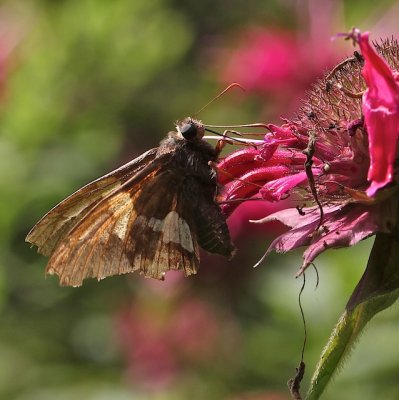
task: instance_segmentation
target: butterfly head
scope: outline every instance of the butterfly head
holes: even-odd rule
[[[184,139],[189,141],[201,139],[204,135],[205,130],[203,124],[198,120],[189,117],[181,121],[177,122],[176,127],[178,134]]]

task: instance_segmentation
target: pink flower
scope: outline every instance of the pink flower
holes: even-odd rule
[[[336,59],[336,54],[328,42],[324,43],[323,52],[309,54],[309,48],[303,45],[303,40],[319,44],[322,37],[328,37],[325,23],[321,30],[319,26],[320,12],[309,17],[317,23],[313,32],[285,30],[281,28],[268,28],[257,26],[246,27],[237,33],[238,39],[234,41],[234,49],[218,49],[218,64],[220,64],[220,79],[223,83],[240,82],[249,92],[268,93],[273,93],[273,103],[276,96],[286,99],[296,97],[295,94],[301,94],[303,90],[315,76],[319,74]],[[321,8],[325,11],[330,5],[323,4]],[[326,21],[331,22],[331,18],[329,14]]]
[[[220,324],[210,306],[200,299],[192,299],[180,306],[171,319],[168,335],[169,339],[184,357],[194,361],[203,360],[209,360],[212,356],[217,346],[219,339]]]
[[[297,80],[300,73],[297,67],[298,57],[300,57],[300,49],[294,36],[293,33],[253,27],[245,31],[241,35],[241,45],[234,51],[228,55],[227,64],[225,59],[222,74],[222,81],[227,82],[239,82],[250,91],[255,90],[264,91],[277,90],[281,90],[281,85],[288,86],[293,80],[295,76]]]
[[[116,326],[121,348],[126,361],[128,378],[143,389],[150,390],[160,390],[168,387],[179,379],[184,374],[192,371],[199,365],[209,363],[215,356],[215,351],[220,357],[229,354],[236,345],[237,328],[234,321],[227,312],[221,313],[201,298],[177,296],[173,299],[168,299],[153,292],[150,303],[147,297],[137,298],[134,305],[122,309],[117,315]]]
[[[300,274],[306,269],[320,253],[327,249],[351,246],[363,239],[378,232],[390,232],[396,217],[396,187],[385,188],[395,177],[394,165],[399,124],[399,91],[397,76],[399,46],[395,40],[385,41],[374,50],[368,42],[368,35],[355,31],[350,37],[359,43],[362,55],[356,54],[341,63],[316,84],[294,119],[285,121],[282,126],[270,125],[262,145],[240,150],[229,155],[219,163],[220,172],[219,178],[223,186],[221,199],[223,212],[229,216],[241,202],[255,198],[275,203],[287,198],[292,202],[284,209],[256,222],[262,223],[277,220],[291,228],[272,243],[266,255],[272,250],[283,252],[307,245]]]
[[[170,385],[179,373],[180,369],[178,360],[170,344],[165,338],[168,327],[163,319],[154,314],[149,310],[144,307],[136,307],[125,309],[119,314],[117,324],[118,332],[120,339],[120,343],[127,361],[127,367],[128,377],[137,384],[146,389],[157,390],[161,389]]]

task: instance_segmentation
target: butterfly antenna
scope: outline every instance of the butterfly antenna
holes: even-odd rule
[[[226,128],[224,129],[235,128],[245,127],[248,128],[264,128],[270,130],[268,124],[262,123],[253,123],[251,124],[247,124],[229,125],[230,126],[224,125],[204,125],[205,127],[216,128]]]
[[[232,83],[220,93],[206,104],[198,111],[194,114],[195,117],[216,100],[223,96],[225,93],[232,89],[236,87],[240,88],[241,90],[245,92],[246,91],[244,87],[237,83]]]

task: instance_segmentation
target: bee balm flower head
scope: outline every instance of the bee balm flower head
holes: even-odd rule
[[[351,246],[363,239],[378,232],[390,232],[396,219],[397,190],[395,165],[399,127],[399,46],[396,40],[386,40],[374,47],[369,43],[368,35],[355,30],[348,37],[359,45],[361,54],[357,53],[339,64],[321,80],[315,84],[295,118],[286,121],[280,126],[270,124],[262,145],[243,149],[229,155],[219,163],[219,179],[223,187],[222,208],[226,215],[230,215],[242,199],[256,198],[274,202],[290,197],[292,208],[285,209],[256,222],[280,221],[291,229],[273,241],[268,251],[284,252],[302,246],[306,246],[301,273],[325,249]]]

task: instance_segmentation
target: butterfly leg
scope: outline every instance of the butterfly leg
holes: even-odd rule
[[[233,134],[237,133],[236,131],[226,130],[225,130],[222,135],[222,139],[218,140],[215,147],[215,150],[218,156],[219,156],[226,144],[226,143],[231,144],[235,144],[233,139],[228,136],[229,133],[233,133]]]

